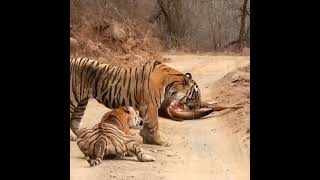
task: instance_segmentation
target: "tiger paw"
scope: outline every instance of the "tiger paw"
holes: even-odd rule
[[[96,166],[100,164],[102,160],[100,159],[94,159],[96,160],[91,159],[89,163],[91,167]]]
[[[152,144],[166,147],[170,147],[170,143],[166,141],[159,139],[155,139],[149,136],[145,138],[143,138],[143,143],[146,144]]]
[[[75,136],[70,135],[70,141],[76,141],[77,139],[77,137]]]
[[[144,128],[145,129],[140,130],[140,135],[141,135],[143,139],[143,143],[146,144],[153,144],[163,146],[167,146],[169,143],[166,141],[161,140],[159,132],[150,133],[148,129]]]
[[[157,160],[152,156],[147,154],[143,154],[142,157],[141,161],[144,162],[149,162]]]

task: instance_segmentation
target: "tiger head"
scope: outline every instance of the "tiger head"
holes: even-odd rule
[[[127,120],[129,121],[127,121],[130,127],[130,128],[137,129],[142,129],[143,127],[143,120],[139,115],[139,111],[136,110],[132,107],[124,107],[124,112],[128,114],[128,118]]]
[[[192,79],[192,75],[190,73],[186,73],[186,74],[174,75],[170,81],[171,83],[168,84],[165,89],[165,97],[173,97],[177,100],[186,105],[192,110],[199,109],[201,105],[201,93],[199,88],[195,81]]]
[[[126,133],[130,133],[130,128],[137,129],[142,129],[144,123],[143,119],[139,116],[139,111],[135,110],[133,107],[129,106],[122,106],[115,109],[104,114],[101,120],[102,123],[107,123],[112,124],[116,126],[120,129],[126,132]]]

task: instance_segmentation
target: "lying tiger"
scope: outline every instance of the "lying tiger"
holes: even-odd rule
[[[102,121],[91,128],[86,128],[80,129],[77,140],[77,144],[80,149],[84,154],[86,159],[91,166],[99,165],[102,161],[103,157],[111,156],[115,156],[122,157],[126,154],[135,155],[139,161],[144,162],[151,161],[155,161],[155,158],[143,152],[138,142],[135,141],[129,130],[130,128],[139,129],[143,128],[143,120],[139,116],[139,112],[135,111],[133,107],[120,107],[110,112],[106,113],[101,120]]]
[[[106,64],[87,58],[75,58],[70,60],[70,127],[74,134],[78,136],[81,121],[89,99],[93,98],[107,107],[113,109],[122,106],[131,106],[139,110],[140,115],[145,120],[144,126],[140,133],[143,138],[143,142],[146,143],[161,145],[166,145],[167,142],[162,141],[160,137],[158,117],[158,110],[166,97],[171,97],[185,104],[191,109],[196,109],[200,107],[201,99],[201,95],[199,87],[192,78],[190,73],[184,74],[163,64],[158,61],[150,61],[140,67],[132,68],[123,68]],[[76,138],[72,137],[69,139],[73,140]]]

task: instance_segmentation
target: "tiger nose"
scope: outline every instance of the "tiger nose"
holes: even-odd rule
[[[140,121],[139,125],[142,126],[143,125],[143,121]]]

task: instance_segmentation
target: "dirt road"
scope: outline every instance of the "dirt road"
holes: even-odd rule
[[[91,168],[85,160],[83,155],[74,142],[70,142],[71,151],[70,156],[71,180],[119,179],[136,180],[156,180],[160,179],[169,180],[177,180],[184,179],[197,180],[199,179],[204,180],[208,179],[213,180],[246,180],[250,179],[250,160],[249,153],[241,148],[241,143],[238,136],[225,124],[231,116],[226,115],[222,113],[221,115],[212,115],[211,117],[199,120],[179,122],[159,117],[161,136],[171,143],[171,147],[164,147],[149,145],[143,145],[144,149],[150,152],[156,158],[156,162],[149,162],[145,163],[139,162],[133,157],[124,159],[106,160],[99,166]],[[173,60],[166,64],[184,73],[189,72],[192,74],[193,78],[199,85],[202,91],[203,100],[210,101],[214,99],[215,94],[212,94],[212,86],[216,81],[224,76],[229,72],[235,69],[249,64],[249,56],[214,56],[182,55],[165,55]],[[82,121],[82,127],[90,126],[98,122],[104,112],[108,111],[108,109],[99,104],[94,100],[90,101]],[[141,141],[141,139],[137,134],[137,138]]]

